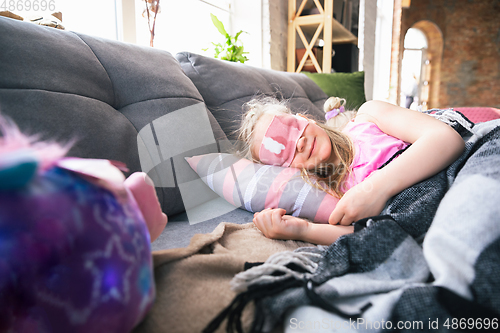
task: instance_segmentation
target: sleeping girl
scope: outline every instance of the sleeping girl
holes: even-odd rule
[[[246,110],[238,138],[245,143],[244,155],[251,160],[265,164],[287,167],[301,168],[303,179],[340,199],[329,217],[329,224],[316,224],[300,218],[286,215],[284,209],[266,209],[255,214],[253,221],[265,236],[270,238],[300,240],[318,244],[331,244],[342,235],[353,232],[352,223],[360,219],[380,214],[389,199],[403,190],[437,173],[451,164],[464,151],[464,142],[460,135],[448,125],[425,114],[380,101],[370,101],[363,104],[357,112],[344,110],[345,100],[333,97],[325,102],[325,123],[320,123],[300,114],[294,116],[284,103],[272,98],[254,99],[245,105]]]

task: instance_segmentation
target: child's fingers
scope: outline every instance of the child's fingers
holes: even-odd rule
[[[344,215],[339,223],[339,224],[343,226],[347,226],[351,225],[354,221],[354,219],[352,218],[350,218],[346,215]]]
[[[261,213],[262,213],[278,210],[283,212],[282,215],[286,214],[286,210],[279,208],[265,208],[259,212],[255,212],[254,215],[255,216]]]
[[[279,223],[284,215],[285,215],[286,211],[287,210],[281,209],[275,209],[272,214],[272,221],[275,223]]]
[[[332,214],[329,219],[329,224],[336,225],[348,226],[352,224],[352,223],[356,221],[356,218],[348,215],[343,212],[334,215],[332,211]]]
[[[288,221],[303,220],[303,219],[289,215],[283,215],[282,218],[282,220]]]
[[[254,217],[253,221],[257,228],[267,237],[269,236],[269,232],[272,228],[272,215],[262,211],[262,212],[255,217]]]
[[[280,215],[283,216],[286,214],[286,210],[281,208],[278,208],[274,210],[279,211]]]
[[[274,238],[277,230],[279,230],[280,225],[283,215],[286,214],[286,210],[282,209],[271,209],[267,208],[269,209],[265,209],[258,213],[255,213],[254,216],[253,221],[257,228],[267,237]]]
[[[263,210],[259,212],[255,212],[254,215],[254,217],[263,212],[269,210],[269,208],[267,208],[263,209]]]
[[[334,209],[334,210],[331,214],[328,221],[330,225],[335,225],[339,224],[342,219],[344,215],[340,210],[336,209]]]
[[[271,210],[268,208],[258,212],[254,213],[254,221],[256,220],[260,222],[262,222],[269,217],[270,217]]]

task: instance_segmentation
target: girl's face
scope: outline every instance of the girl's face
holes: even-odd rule
[[[328,161],[332,153],[331,141],[327,133],[314,122],[309,120],[309,123],[298,140],[295,147],[293,161],[290,163],[290,167],[299,168],[304,168],[308,170],[314,169],[316,167],[320,164]],[[254,129],[254,141],[251,150],[253,157],[259,159],[259,152],[266,132],[273,119],[273,115],[265,114],[260,117]],[[286,115],[286,117],[295,117],[291,115]]]

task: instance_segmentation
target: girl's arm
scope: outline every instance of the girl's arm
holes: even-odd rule
[[[463,152],[464,142],[460,135],[448,125],[428,115],[381,101],[371,101],[366,103],[359,109],[355,122],[373,122],[385,133],[412,144],[404,153],[382,169],[375,172],[361,183],[357,185],[347,192],[337,205],[329,220],[330,224],[338,224],[347,225],[362,218],[379,214],[389,198],[409,187],[437,173],[451,164]]]
[[[266,209],[260,212],[255,213],[253,221],[257,228],[267,237],[273,239],[298,240],[323,245],[330,245],[341,236],[345,234],[352,233],[355,229],[351,226],[337,226],[326,224],[320,224],[312,223],[307,220],[284,214],[287,212],[283,209]]]

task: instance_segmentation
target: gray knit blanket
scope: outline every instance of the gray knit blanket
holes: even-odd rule
[[[295,251],[278,253],[264,263],[255,265],[233,277],[232,288],[240,293],[234,300],[207,328],[207,332],[213,331],[227,318],[227,332],[241,331],[240,318],[242,311],[250,301],[255,303],[255,315],[252,332],[266,332],[281,326],[285,332],[405,331],[414,332],[499,329],[500,309],[500,119],[475,125],[458,112],[450,110],[439,110],[433,116],[449,124],[459,132],[466,142],[465,152],[451,166],[436,175],[405,190],[391,199],[380,216],[355,222],[355,232],[340,238],[332,245],[301,248]]]

